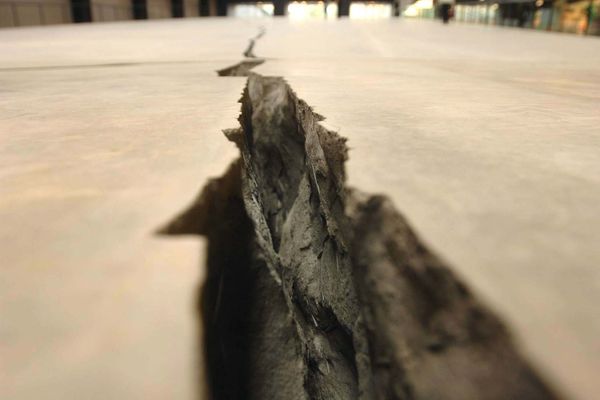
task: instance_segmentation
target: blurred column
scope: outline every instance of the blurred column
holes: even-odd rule
[[[217,16],[227,16],[228,1],[226,0],[216,0],[216,6]]]
[[[137,20],[138,19],[148,19],[148,13],[146,0],[133,0],[132,2],[133,14],[133,18]]]
[[[209,16],[211,15],[210,12],[209,0],[199,0],[199,15],[202,16]]]
[[[184,1],[182,0],[171,0],[171,16],[174,18],[183,18],[185,15],[184,5]]]
[[[288,3],[288,0],[273,0],[274,10],[274,16],[285,16]]]
[[[349,16],[350,6],[351,0],[339,0],[338,3],[338,17],[347,17]]]
[[[71,4],[72,20],[77,23],[82,22],[92,22],[92,16],[90,0],[71,0]]]
[[[401,0],[393,0],[392,3],[392,16],[395,17],[399,17],[400,15],[401,4]]]

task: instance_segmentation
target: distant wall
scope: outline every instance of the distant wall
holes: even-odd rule
[[[8,27],[67,23],[72,22],[70,0],[0,0],[0,27]]]
[[[132,5],[130,0],[91,0],[92,16],[92,21],[95,22],[110,21],[129,20],[133,18],[132,9]]]
[[[171,18],[172,14],[171,7],[171,0],[147,0],[147,11],[148,19]]]
[[[0,28],[7,27],[45,25],[71,23],[73,20],[71,0],[0,0]],[[89,0],[89,9],[91,16],[91,22],[104,22],[134,19],[132,0]],[[169,18],[173,17],[173,6],[171,0],[146,0],[147,19]],[[199,0],[182,0],[184,17],[199,17]],[[88,13],[85,21],[89,19]]]
[[[185,10],[185,17],[194,17],[199,16],[199,0],[184,0]]]

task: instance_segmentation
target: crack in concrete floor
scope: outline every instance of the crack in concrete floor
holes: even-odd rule
[[[199,313],[204,329],[207,378],[212,398],[369,399],[554,399],[558,397],[520,355],[503,323],[474,297],[470,291],[434,253],[424,246],[405,220],[385,196],[370,196],[345,187],[344,163],[348,157],[344,138],[318,124],[323,118],[302,101],[282,78],[264,77],[248,70],[262,62],[242,62],[224,70],[223,76],[249,75],[241,102],[240,128],[226,130],[224,134],[238,145],[241,155],[222,177],[209,181],[195,203],[160,231],[166,234],[200,234],[208,238],[207,279],[201,293]]]

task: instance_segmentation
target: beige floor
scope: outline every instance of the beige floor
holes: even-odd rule
[[[327,118],[326,125],[348,137],[352,155],[348,164],[349,183],[363,190],[388,194],[427,242],[512,325],[527,354],[561,390],[579,400],[599,396],[600,322],[596,304],[600,298],[600,43],[598,39],[502,28],[409,21],[289,23],[285,21],[202,19],[0,30],[0,337],[0,397],[15,399],[43,398],[134,399],[193,398],[195,352],[194,291],[200,277],[202,253],[197,239],[158,239],[151,232],[190,202],[209,176],[218,176],[237,153],[219,132],[235,125],[244,78],[218,78],[213,71],[237,62],[250,36],[263,24],[268,32],[256,47],[256,54],[269,58],[256,72],[285,76],[297,93]]]

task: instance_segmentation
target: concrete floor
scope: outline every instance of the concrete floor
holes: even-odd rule
[[[300,96],[327,118],[324,124],[350,139],[349,183],[365,191],[388,194],[421,235],[512,327],[527,355],[559,390],[576,399],[592,399],[600,393],[596,372],[600,370],[600,320],[596,306],[600,292],[600,39],[503,28],[401,20],[358,23],[353,21],[211,20],[159,21],[0,30],[0,274],[0,316],[1,398],[164,399],[193,397],[196,329],[193,308],[195,289],[202,274],[202,248],[196,238],[170,239],[155,237],[153,231],[187,205],[210,176],[219,176],[238,152],[219,132],[235,125],[244,78],[218,78],[213,71],[238,62],[248,39],[264,24],[268,34],[258,42],[255,53],[268,59],[256,72],[285,77]]]

